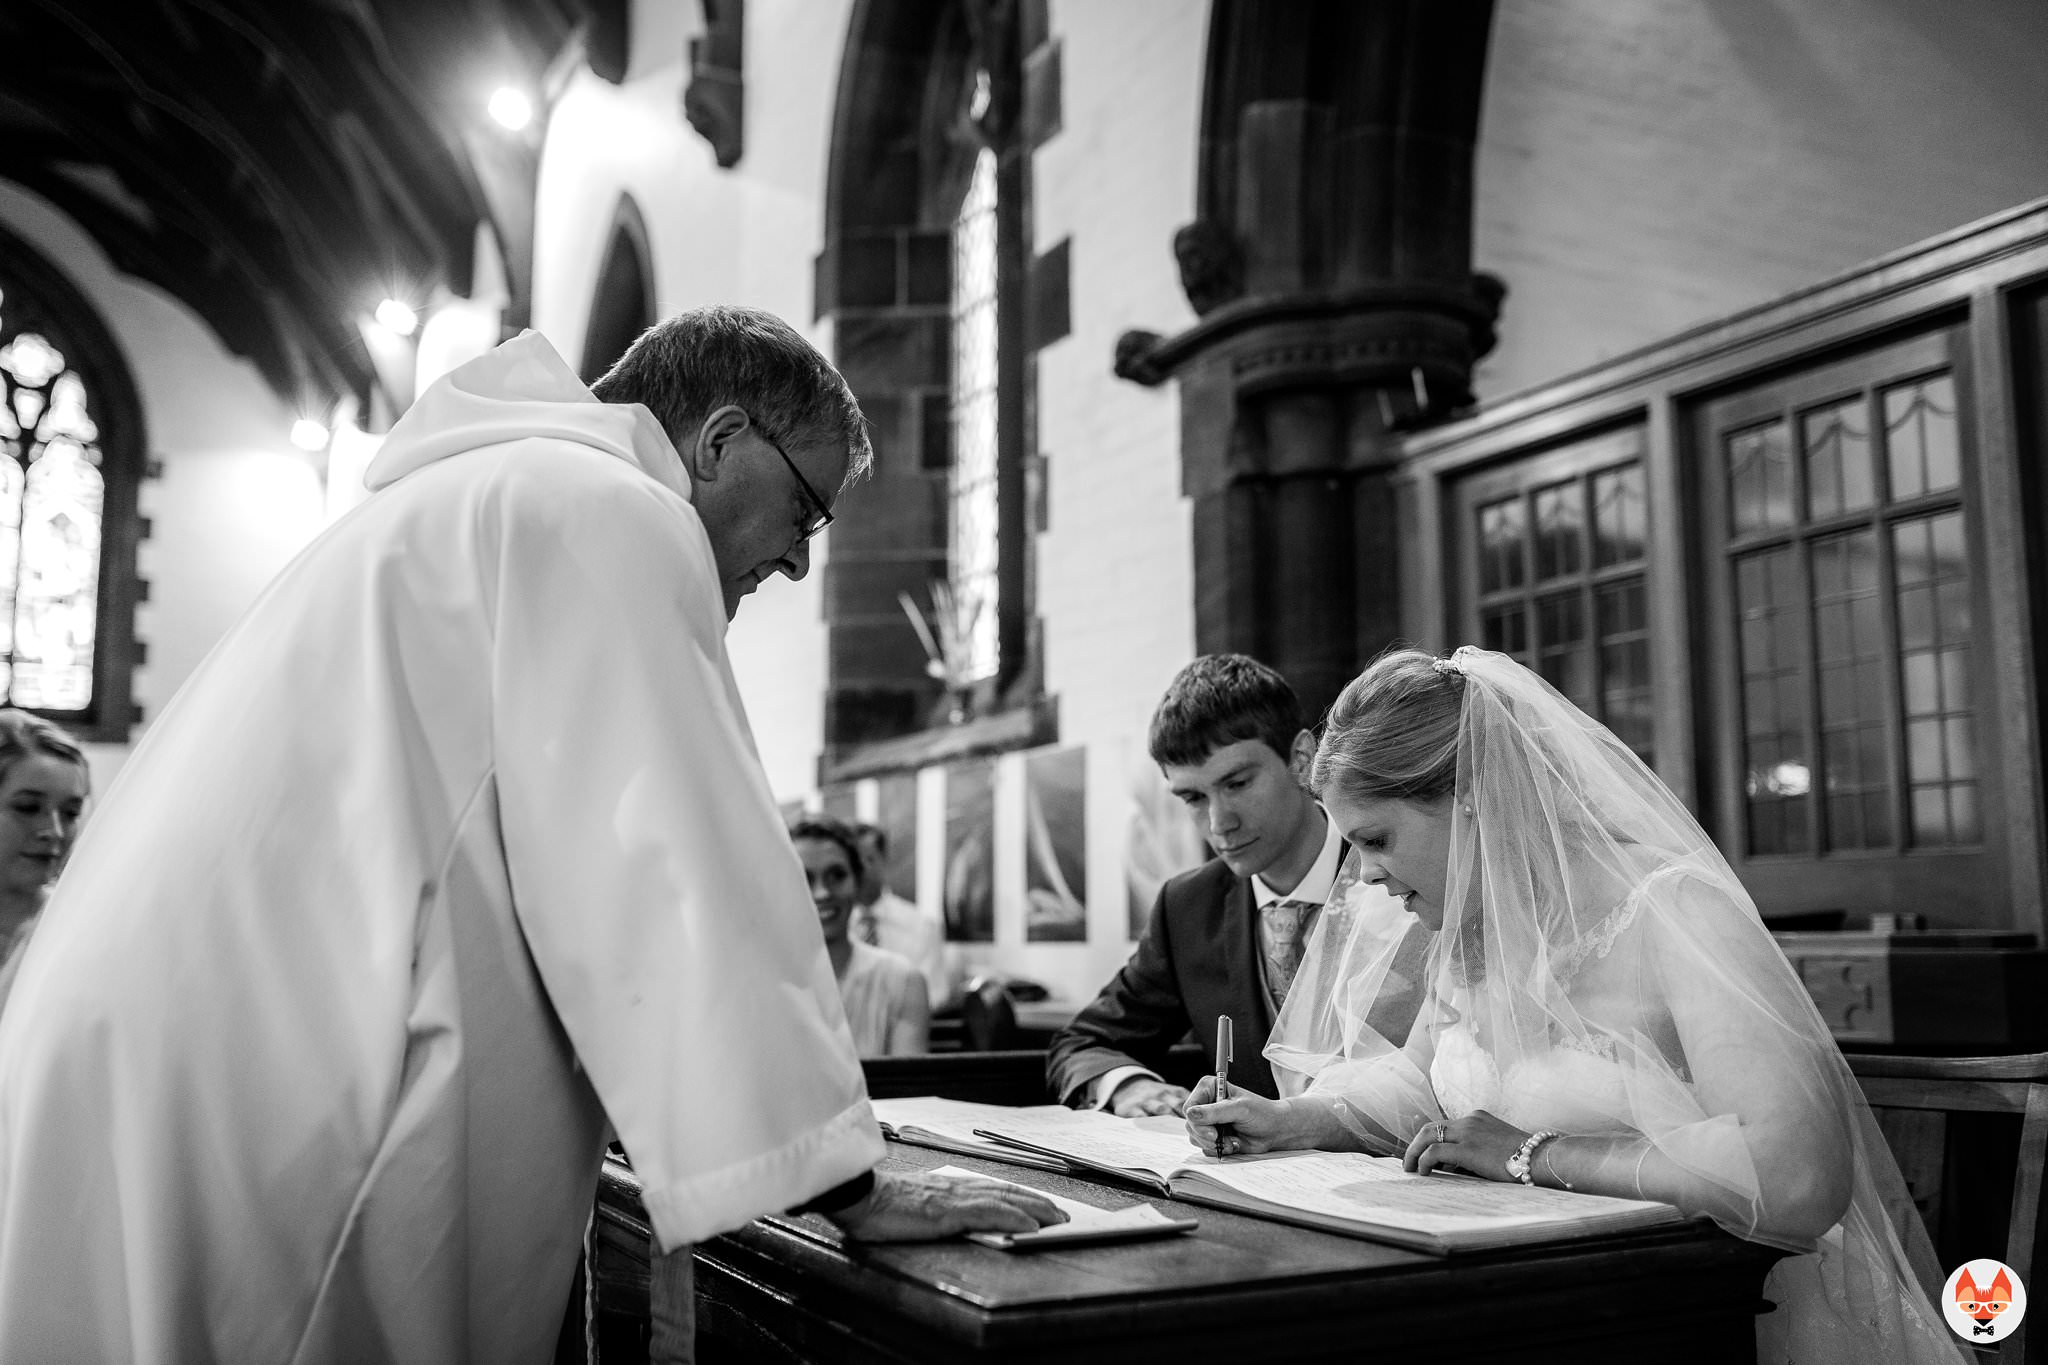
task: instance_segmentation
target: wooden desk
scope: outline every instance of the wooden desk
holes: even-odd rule
[[[1172,1201],[1154,1200],[1171,1213],[1200,1219],[1196,1233],[1160,1241],[1023,1255],[961,1243],[850,1247],[823,1218],[768,1218],[697,1249],[698,1334],[702,1359],[843,1362],[977,1361],[1129,1364],[1149,1360],[1256,1362],[1457,1360],[1726,1362],[1752,1360],[1762,1278],[1778,1255],[1699,1224],[1559,1246],[1442,1259]],[[1140,1200],[1136,1193],[1055,1174],[893,1144],[888,1167],[905,1170],[956,1164],[1115,1208]]]

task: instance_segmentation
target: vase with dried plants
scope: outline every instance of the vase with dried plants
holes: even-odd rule
[[[973,684],[973,642],[975,629],[987,601],[963,599],[946,580],[934,580],[927,589],[933,606],[928,620],[907,591],[898,593],[899,602],[927,654],[926,673],[945,688],[948,722],[956,725],[967,719]]]

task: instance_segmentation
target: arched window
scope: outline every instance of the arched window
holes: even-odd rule
[[[1032,151],[1057,131],[1057,53],[1042,0],[857,0],[852,15],[833,134],[824,252],[818,264],[819,314],[832,318],[835,357],[870,418],[877,461],[872,481],[850,491],[826,558],[825,606],[830,635],[825,772],[900,770],[955,747],[983,751],[1049,742],[1057,723],[1043,690],[1030,567],[1042,516],[1033,499],[1040,472],[1033,417],[1037,348],[1066,333],[1066,245],[1034,256],[1027,213]]]
[[[984,145],[976,155],[968,188],[953,226],[951,315],[954,364],[951,401],[952,465],[950,483],[949,585],[959,632],[957,670],[958,681],[971,685],[996,676],[999,670],[1001,597],[998,456],[999,434],[999,265],[997,245],[997,153]],[[978,80],[978,99],[986,99],[986,74]]]
[[[599,378],[655,320],[655,298],[645,222],[631,197],[621,197],[599,274],[587,325],[580,372],[586,384]]]
[[[59,271],[18,240],[0,231],[0,703],[35,710],[92,739],[125,741],[131,717],[129,673],[137,653],[133,640],[135,493],[141,469],[140,413],[132,383],[109,334],[89,305]]]

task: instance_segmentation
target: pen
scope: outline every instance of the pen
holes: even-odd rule
[[[1221,1101],[1230,1098],[1228,1074],[1230,1064],[1234,1059],[1233,1021],[1229,1015],[1221,1015],[1218,1020],[1215,1052],[1216,1070],[1215,1076],[1216,1086],[1215,1100]],[[1228,1124],[1218,1124],[1217,1131],[1219,1154],[1226,1139],[1234,1138],[1234,1128]]]

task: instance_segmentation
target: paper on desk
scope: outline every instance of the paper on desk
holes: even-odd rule
[[[1027,1189],[1049,1200],[1067,1214],[1069,1221],[1025,1234],[978,1232],[966,1234],[970,1240],[1000,1249],[1159,1235],[1194,1228],[1195,1220],[1173,1219],[1147,1202],[1113,1211],[1016,1182],[1000,1181]],[[935,1174],[990,1180],[995,1178],[979,1172],[949,1166],[938,1169]]]

